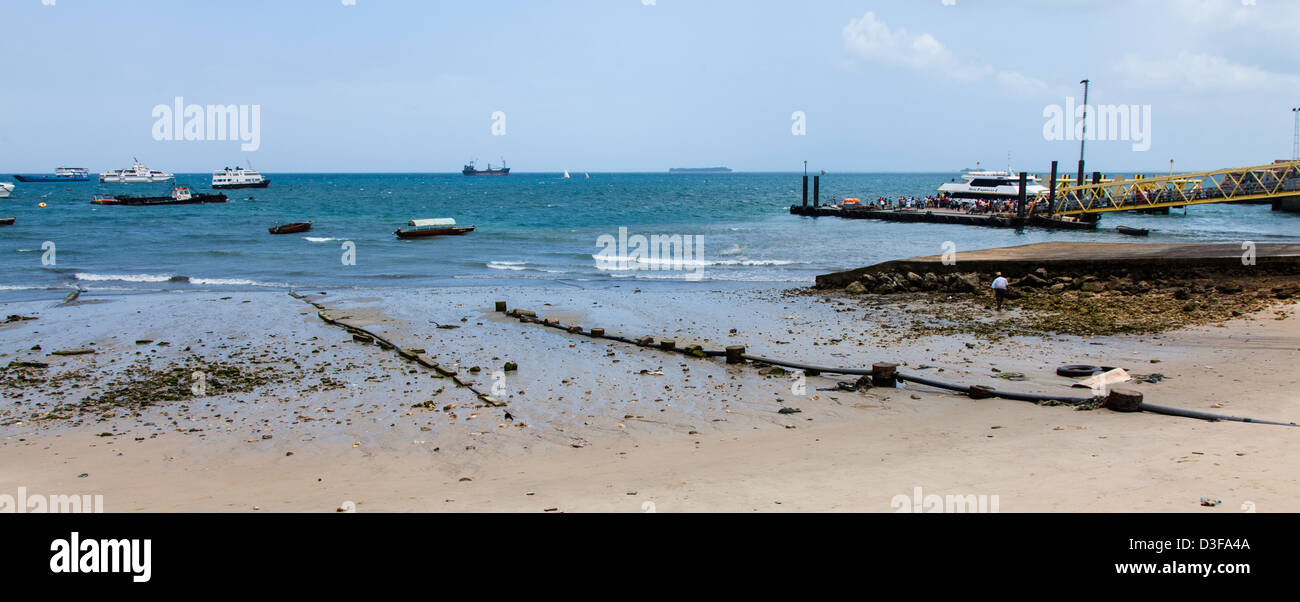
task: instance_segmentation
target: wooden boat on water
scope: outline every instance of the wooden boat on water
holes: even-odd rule
[[[412,220],[407,224],[408,230],[399,229],[394,233],[398,238],[407,239],[441,236],[454,236],[467,234],[475,230],[476,226],[459,227],[453,218],[440,218],[438,219]]]
[[[1071,217],[1049,217],[1042,215],[1033,215],[1030,219],[1030,225],[1049,229],[1068,230],[1097,230],[1097,221],[1083,220]]]
[[[1117,226],[1116,231],[1121,234],[1130,236],[1143,237],[1148,236],[1150,232],[1148,229],[1142,229],[1123,226]]]
[[[193,194],[187,187],[176,186],[169,196],[151,197],[120,195],[110,197],[98,196],[92,201],[93,204],[106,205],[137,206],[178,205],[216,203],[227,203],[227,197],[223,194]]]
[[[0,226],[9,226],[14,224],[17,218],[11,217],[6,217],[4,218],[0,218]]]
[[[306,232],[311,229],[313,222],[309,221],[308,222],[292,223],[273,227],[269,229],[270,234],[275,235],[293,234]]]

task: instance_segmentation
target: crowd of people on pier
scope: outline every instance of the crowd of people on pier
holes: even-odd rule
[[[944,194],[934,196],[920,197],[905,196],[894,199],[879,197],[872,203],[861,203],[866,208],[881,210],[928,210],[939,209],[957,211],[974,215],[1005,213],[1016,211],[1016,200],[993,200],[958,198],[952,197]]]

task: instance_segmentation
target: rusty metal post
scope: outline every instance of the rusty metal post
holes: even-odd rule
[[[892,388],[897,388],[897,371],[898,365],[893,363],[875,363],[872,368],[872,383],[873,387]]]
[[[1136,412],[1140,412],[1144,397],[1142,393],[1131,389],[1111,389],[1106,399],[1106,407],[1112,411],[1129,413]]]

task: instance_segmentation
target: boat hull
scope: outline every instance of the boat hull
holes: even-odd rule
[[[482,170],[466,169],[462,171],[462,175],[470,177],[485,177],[506,176],[510,176],[510,168],[503,168],[505,169],[495,170],[491,169],[487,170]]]
[[[248,189],[256,189],[267,188],[271,182],[269,179],[265,179],[260,182],[254,183],[228,184],[212,185],[212,189],[221,190]]]
[[[287,224],[275,227],[269,229],[270,234],[275,235],[280,235],[302,233],[310,231],[313,222],[307,222],[305,223],[299,223]]]
[[[224,203],[228,201],[225,194],[212,195],[208,194],[197,194],[188,199],[178,200],[172,197],[138,197],[122,195],[116,196],[111,199],[98,199],[92,203],[103,205],[136,206],[188,205],[197,204]]]
[[[5,218],[0,218],[0,226],[10,226],[14,224],[17,218],[11,217]]]
[[[434,237],[445,236],[458,236],[467,234],[472,232],[477,228],[473,226],[469,227],[455,227],[404,231],[400,229],[395,232],[396,237],[403,239],[410,239]]]
[[[1040,215],[1033,215],[1030,220],[1031,225],[1044,228],[1062,230],[1096,230],[1098,225],[1096,221],[1088,221],[1084,220],[1076,221],[1067,221],[1048,217]]]
[[[1134,228],[1123,226],[1119,226],[1115,229],[1118,233],[1129,236],[1142,237],[1149,236],[1150,230]]]
[[[90,176],[80,176],[76,177],[47,175],[17,174],[13,176],[17,181],[27,183],[50,183],[73,182],[90,182]]]

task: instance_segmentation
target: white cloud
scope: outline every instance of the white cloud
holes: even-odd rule
[[[914,34],[903,27],[892,29],[869,10],[860,18],[851,19],[842,32],[846,48],[861,58],[875,63],[927,72],[943,78],[966,82],[978,81],[989,77],[1015,93],[1025,95],[1054,94],[1059,92],[1042,80],[1015,71],[1000,71],[988,65],[958,57],[941,42],[929,33]]]
[[[1294,91],[1300,88],[1300,76],[1267,71],[1255,66],[1241,64],[1220,56],[1184,51],[1175,57],[1150,59],[1127,54],[1115,67],[1131,86],[1158,89],[1180,90],[1192,92],[1252,90],[1256,91],[1285,90]]]

